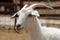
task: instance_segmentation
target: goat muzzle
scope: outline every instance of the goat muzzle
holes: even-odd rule
[[[21,30],[24,28],[20,26],[22,25],[20,25],[19,24],[15,26],[14,29],[18,34],[20,29]]]

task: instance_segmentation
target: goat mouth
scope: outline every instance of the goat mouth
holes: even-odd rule
[[[21,26],[22,25],[17,25],[16,28],[17,26],[17,30],[19,30]]]
[[[18,31],[23,29],[24,28],[20,26],[22,25],[16,25],[14,28],[14,29],[18,34]]]
[[[20,26],[22,25],[17,25],[16,28],[17,26],[17,30],[20,30],[24,28]]]

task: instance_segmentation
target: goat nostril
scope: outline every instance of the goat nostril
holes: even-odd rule
[[[29,17],[32,17],[31,13],[30,15],[29,13]]]
[[[19,24],[15,27],[21,27],[21,25]]]
[[[19,30],[23,29],[23,26],[22,28],[20,24],[19,24],[15,27],[17,27],[17,30]]]

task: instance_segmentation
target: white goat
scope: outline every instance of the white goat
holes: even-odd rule
[[[30,30],[31,40],[60,40],[60,29],[54,28],[42,27],[39,19],[38,20],[39,15],[38,11],[33,9],[34,8],[41,5],[44,6],[48,7],[49,8],[54,9],[52,7],[45,5],[47,4],[41,3],[36,3],[38,4],[33,4],[29,7],[28,8],[26,4],[20,11],[19,11],[12,16],[13,19],[16,15],[18,15],[17,19],[16,28],[17,33],[18,31],[19,26],[20,28],[20,29],[24,27],[26,29]],[[29,29],[30,28],[32,29]]]

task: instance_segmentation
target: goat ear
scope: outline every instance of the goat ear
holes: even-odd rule
[[[38,17],[40,16],[38,12],[39,11],[34,10],[36,11],[34,11],[30,14]]]
[[[17,18],[18,16],[18,14],[16,13],[12,16],[10,17],[13,18]]]

